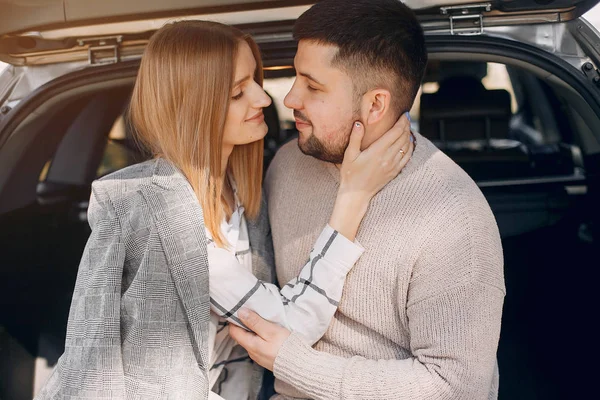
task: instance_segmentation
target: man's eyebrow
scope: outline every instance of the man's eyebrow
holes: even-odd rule
[[[236,87],[245,81],[251,79],[251,76],[247,76],[245,77],[240,79],[234,83],[233,87]]]
[[[324,86],[325,85],[314,78],[314,77],[307,73],[299,72],[298,73],[298,74],[309,79],[322,86]]]

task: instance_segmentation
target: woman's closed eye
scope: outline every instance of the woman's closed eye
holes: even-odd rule
[[[318,91],[318,89],[313,87],[310,85],[307,86],[307,87],[309,91]]]
[[[234,100],[238,100],[243,96],[244,92],[242,90],[239,94],[232,96],[233,101]]]

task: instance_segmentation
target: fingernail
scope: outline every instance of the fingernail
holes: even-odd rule
[[[248,309],[244,308],[242,308],[238,310],[238,317],[244,319],[248,318],[249,314],[249,313]]]
[[[409,138],[410,142],[414,142],[414,136],[411,134]]]
[[[412,120],[410,116],[410,114],[411,113],[407,112],[405,113],[407,118],[409,121],[410,122],[412,122]]]

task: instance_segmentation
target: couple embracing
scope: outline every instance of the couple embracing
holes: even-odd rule
[[[100,179],[93,184],[88,216],[92,232],[81,261],[69,316],[65,352],[37,399],[250,399],[274,397],[280,399],[496,399],[499,379],[496,358],[504,293],[502,250],[496,222],[484,197],[469,176],[425,138],[411,131],[407,115],[419,88],[427,60],[422,29],[411,10],[396,0],[323,0],[301,15],[293,30],[299,46],[294,62],[297,77],[284,103],[293,110],[300,137],[282,147],[270,165],[263,187],[263,138],[267,132],[262,109],[272,102],[262,88],[262,64],[256,42],[235,28],[206,21],[183,21],[165,25],[151,38],[142,59],[128,114],[136,137],[154,157]]]

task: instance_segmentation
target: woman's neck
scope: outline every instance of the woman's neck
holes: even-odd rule
[[[224,145],[222,149],[221,171],[222,175],[220,176],[225,176],[227,169],[229,157],[230,157],[233,151],[234,146],[228,146]]]

